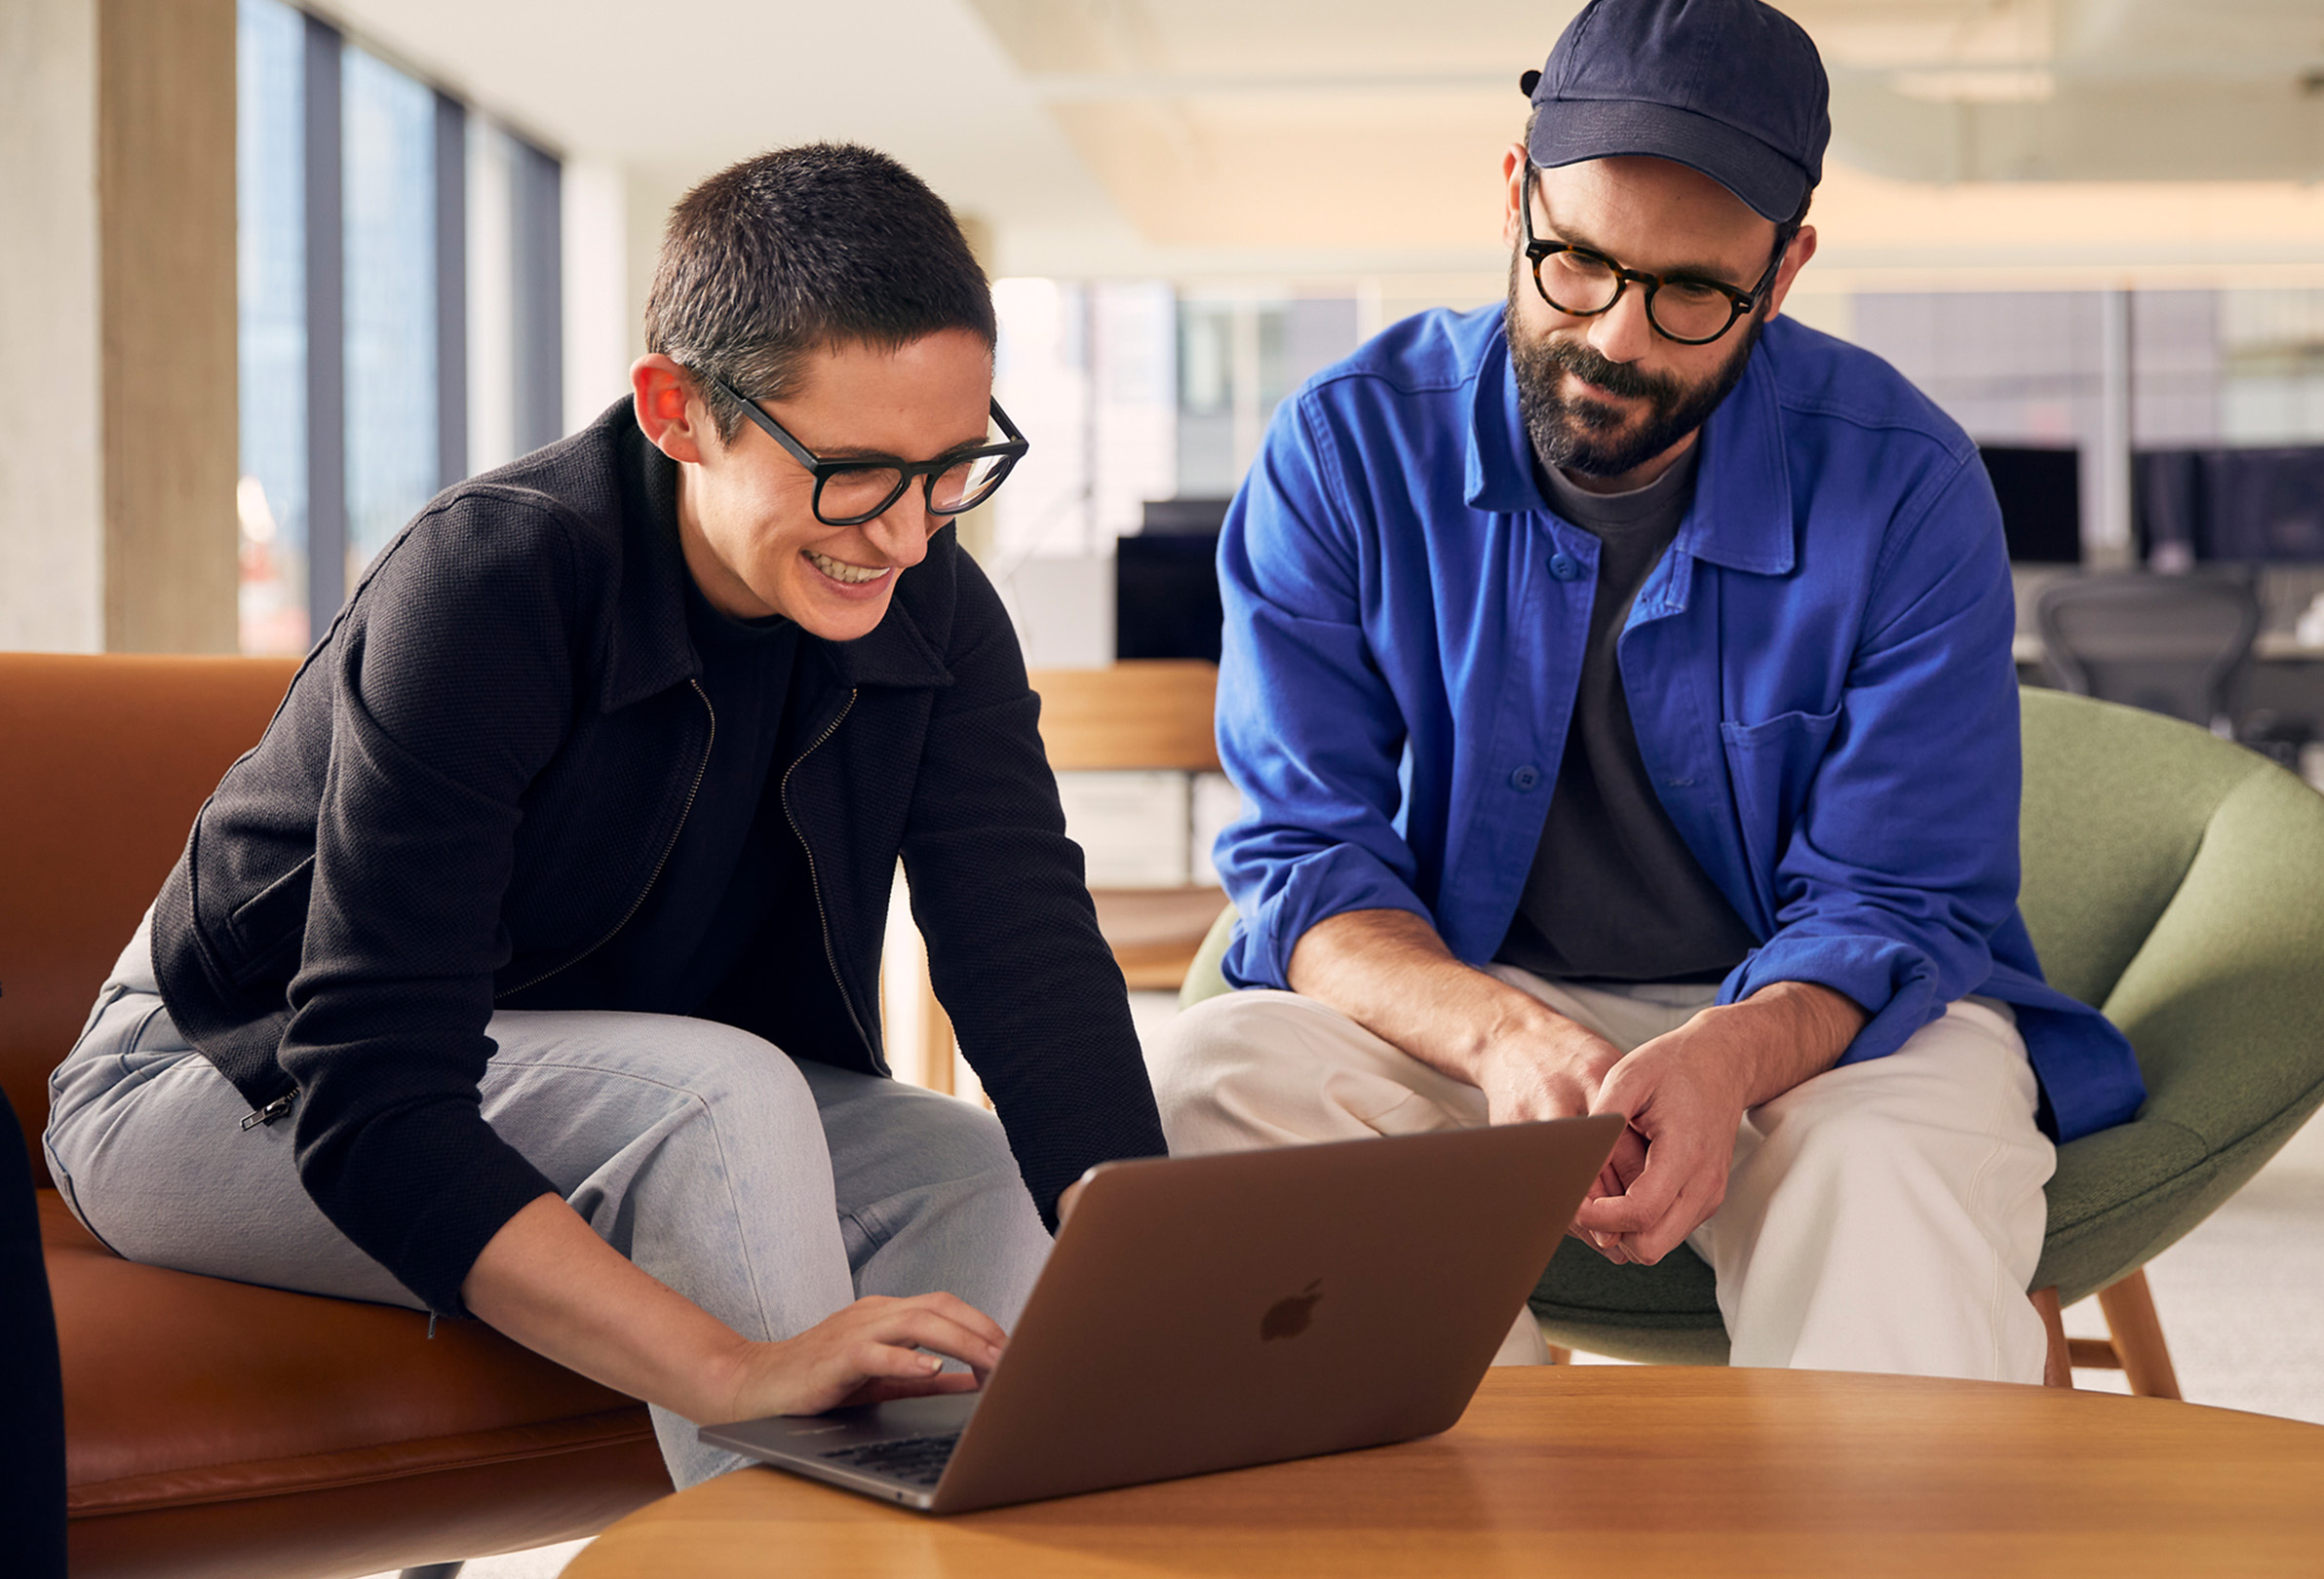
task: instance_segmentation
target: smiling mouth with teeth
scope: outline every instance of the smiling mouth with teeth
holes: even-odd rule
[[[874,581],[889,573],[889,567],[872,567],[853,565],[808,549],[804,554],[816,568],[829,577],[843,584],[860,585]]]

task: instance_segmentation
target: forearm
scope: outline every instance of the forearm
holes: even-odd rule
[[[1818,983],[1788,981],[1771,983],[1741,1002],[1704,1011],[1698,1020],[1703,1029],[1715,1035],[1723,1058],[1730,1059],[1745,1108],[1769,1100],[1835,1066],[1870,1017],[1848,996]]]
[[[733,1371],[750,1345],[741,1335],[639,1268],[604,1242],[563,1200],[545,1194],[522,1210],[488,1242],[461,1287],[463,1300],[473,1314],[522,1344],[618,1392],[665,1406],[691,1420],[732,1418]]]
[[[1455,958],[1426,920],[1401,908],[1348,911],[1326,918],[1300,936],[1286,972],[1293,990],[1326,1004],[1424,1063],[1468,1084],[1482,1086],[1484,1059],[1494,1046],[1552,1037],[1576,1027],[1539,1000]]]

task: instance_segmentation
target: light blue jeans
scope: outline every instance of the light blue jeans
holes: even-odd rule
[[[791,1059],[761,1039],[724,1024],[675,1017],[610,1012],[507,1011],[488,1027],[498,1048],[481,1084],[483,1114],[611,1246],[749,1338],[792,1336],[863,1295],[949,1291],[1012,1327],[1051,1245],[993,1115],[965,1102],[888,1080]],[[105,984],[80,1041],[52,1078],[46,1156],[68,1205],[91,1231],[127,1259],[306,1292],[422,1308],[418,1299],[324,1217],[296,1176],[290,1123],[242,1130],[249,1103],[178,1032],[157,993],[143,926]],[[656,1407],[653,1422],[674,1482],[682,1488],[744,1462],[698,1443],[693,1424]]]

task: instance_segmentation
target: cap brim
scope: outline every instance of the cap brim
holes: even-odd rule
[[[1762,141],[1723,122],[1675,106],[1636,101],[1555,99],[1539,103],[1528,150],[1535,165],[1553,168],[1605,157],[1656,156],[1692,168],[1727,188],[1761,215],[1780,224],[1796,215],[1810,184],[1804,173],[1792,161]]]

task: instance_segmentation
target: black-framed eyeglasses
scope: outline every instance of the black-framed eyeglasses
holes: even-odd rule
[[[1779,226],[1773,255],[1759,282],[1748,292],[1717,280],[1686,274],[1659,275],[1627,268],[1600,251],[1560,242],[1535,240],[1531,224],[1531,199],[1537,168],[1528,160],[1521,202],[1525,250],[1538,293],[1547,304],[1569,317],[1595,317],[1609,311],[1632,282],[1643,288],[1647,320],[1657,333],[1680,344],[1702,345],[1717,341],[1757,305],[1771,285],[1794,233],[1791,226]]]
[[[854,525],[875,519],[892,507],[915,478],[920,480],[930,513],[949,518],[973,509],[990,498],[1030,445],[995,400],[989,403],[989,414],[1005,436],[1003,442],[955,449],[927,462],[911,462],[883,455],[828,459],[815,455],[754,401],[720,378],[712,380],[719,391],[740,404],[746,415],[814,478],[812,508],[817,519],[828,525]]]

